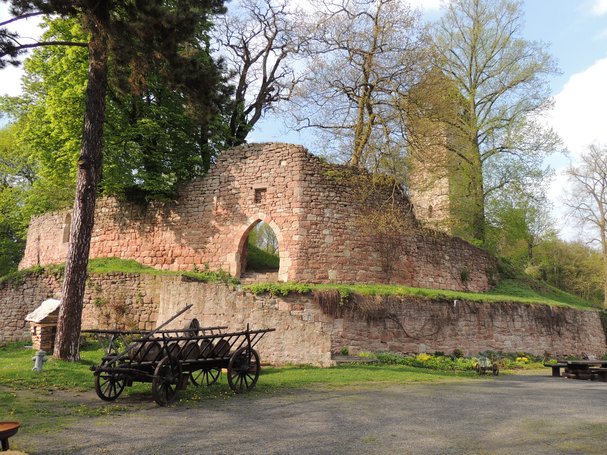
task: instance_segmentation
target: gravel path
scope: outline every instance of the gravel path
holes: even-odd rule
[[[259,394],[191,403],[170,408],[159,408],[152,404],[141,411],[84,420],[59,433],[30,437],[22,433],[19,444],[34,454],[229,454],[238,453],[261,454],[494,454],[603,454],[607,452],[607,383],[560,379],[543,376],[501,376],[497,379],[433,384],[408,384],[379,387],[355,387],[327,389],[303,389],[279,393],[271,396]]]

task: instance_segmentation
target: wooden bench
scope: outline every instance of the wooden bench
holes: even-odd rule
[[[607,382],[607,360],[591,360],[569,360],[561,363],[566,363],[565,372],[565,376],[572,379],[593,380],[597,379],[601,381]]]
[[[607,368],[592,368],[591,370],[596,377],[596,379],[602,382],[607,382]]]
[[[568,364],[560,362],[559,363],[553,364],[546,364],[545,362],[544,366],[553,368],[552,369],[552,377],[561,377],[561,371],[560,373],[561,368],[566,368]]]

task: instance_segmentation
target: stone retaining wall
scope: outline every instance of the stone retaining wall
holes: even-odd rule
[[[149,329],[166,320],[190,302],[195,306],[170,325],[175,328],[182,328],[195,316],[204,326],[227,325],[230,330],[243,330],[248,322],[252,328],[276,328],[276,332],[268,333],[258,346],[264,362],[279,364],[291,363],[298,364],[331,365],[331,353],[338,353],[344,346],[352,353],[363,351],[427,352],[441,351],[449,353],[457,348],[471,355],[488,349],[509,352],[525,351],[534,354],[577,355],[586,354],[601,356],[607,351],[605,335],[599,312],[576,310],[571,308],[507,303],[482,303],[414,298],[356,298],[354,302],[340,306],[338,297],[332,301],[321,294],[280,297],[265,295],[257,296],[232,286],[194,282],[178,276],[159,276],[116,273],[92,276],[88,279],[83,316],[83,328],[132,328]],[[4,284],[0,286],[0,344],[21,340],[29,340],[29,330],[23,318],[46,298],[59,296],[61,279],[55,275],[46,273],[36,273],[26,277],[21,284]]]
[[[134,274],[111,273],[91,275],[87,281],[84,299],[82,327],[86,329],[151,329],[155,327],[158,313],[161,282],[155,276]],[[30,339],[29,324],[24,321],[26,315],[35,309],[47,298],[61,298],[62,275],[44,272],[30,273],[22,280],[0,284],[0,345],[14,341],[26,341]]]
[[[471,356],[486,350],[509,352],[525,352],[537,355],[548,353],[555,355],[593,355],[599,357],[607,353],[605,334],[599,312],[543,305],[530,305],[507,302],[483,303],[449,300],[436,301],[419,298],[396,298],[378,299],[368,298],[358,303],[365,311],[352,308],[343,310],[335,319],[331,350],[335,352],[346,346],[350,352],[369,351],[386,351],[415,353],[440,351],[450,353],[457,349]]]

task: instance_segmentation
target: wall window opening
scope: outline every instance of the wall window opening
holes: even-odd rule
[[[256,190],[255,188],[254,198],[254,202],[258,204],[264,202],[266,197],[266,188],[257,188]]]

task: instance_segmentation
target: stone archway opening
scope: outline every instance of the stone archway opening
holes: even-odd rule
[[[243,243],[240,258],[241,281],[246,282],[269,282],[278,280],[278,274],[280,267],[280,254],[278,236],[270,224],[258,219],[248,230]]]

